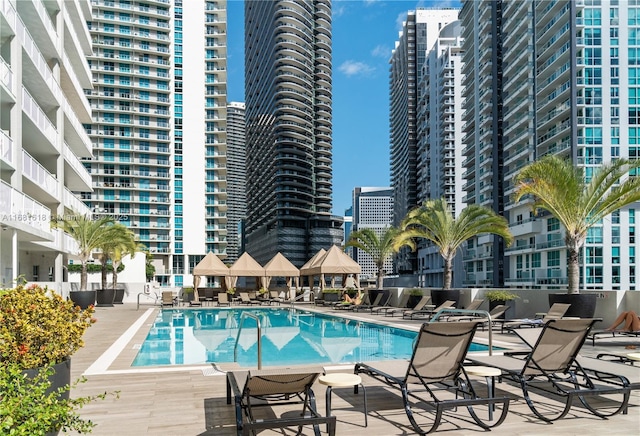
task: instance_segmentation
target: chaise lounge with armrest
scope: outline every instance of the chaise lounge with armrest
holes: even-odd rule
[[[411,309],[404,307],[394,308],[390,309],[385,312],[385,316],[390,316],[394,317],[396,313],[397,314],[403,314],[409,312],[423,310],[426,306],[430,304],[431,298],[430,296],[422,296],[416,305]]]
[[[238,435],[254,435],[259,431],[266,429],[282,429],[292,427],[298,427],[298,435],[302,432],[303,426],[312,425],[315,436],[320,436],[319,426],[326,423],[329,436],[334,436],[336,429],[336,416],[321,416],[317,410],[315,396],[312,387],[317,378],[325,372],[321,366],[310,368],[295,368],[256,370],[251,370],[247,373],[243,387],[239,383],[240,373],[232,372],[227,372],[227,404],[231,404],[233,396],[236,416],[236,429]],[[299,416],[275,417],[273,407],[282,405],[302,405]],[[270,413],[260,413],[261,408],[271,408]]]
[[[422,325],[414,346],[413,353],[404,376],[396,376],[382,371],[364,363],[356,363],[354,371],[355,375],[364,374],[391,387],[400,389],[405,411],[414,430],[419,434],[430,433],[438,428],[445,410],[466,407],[475,423],[486,430],[500,425],[507,416],[510,398],[506,397],[485,398],[477,395],[463,366],[468,349],[479,323],[475,321],[462,321],[457,323],[426,323]],[[502,408],[497,420],[485,421],[480,418],[473,406],[500,407]],[[415,414],[423,415],[423,410],[432,416],[432,421],[428,428],[423,428],[416,418]]]
[[[542,318],[534,319],[527,319],[529,318],[520,319],[502,320],[502,333],[506,328],[507,330],[525,327],[542,327],[550,320],[561,319],[568,310],[571,304],[563,303],[554,303],[546,314]]]
[[[590,413],[601,418],[606,418],[627,410],[631,386],[625,383],[624,379],[609,377],[611,375],[599,374],[591,368],[582,365],[586,361],[579,357],[578,353],[594,323],[598,319],[560,319],[548,321],[541,330],[535,329],[526,329],[516,332],[531,348],[528,352],[489,356],[469,356],[468,359],[474,364],[501,369],[503,379],[509,379],[520,385],[525,401],[532,412],[543,421],[550,422],[563,418],[570,410],[576,397]],[[553,411],[548,399],[553,399],[564,404],[559,411]],[[607,395],[606,410],[596,407],[597,399]],[[538,396],[542,396],[545,400],[540,402]]]
[[[450,308],[455,308],[455,301],[451,300],[447,300],[439,306],[435,308],[427,310],[423,309],[424,310],[415,310],[411,311],[403,312],[403,319],[407,318],[412,320],[415,319],[425,319],[429,320],[432,316],[438,312],[443,309]]]

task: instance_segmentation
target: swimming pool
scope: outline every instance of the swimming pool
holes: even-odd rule
[[[179,365],[234,362],[234,350],[241,314],[246,311],[257,315],[260,320],[262,337],[262,365],[269,366],[315,364],[337,364],[410,358],[417,332],[293,308],[213,308],[209,309],[163,309],[158,314],[132,365],[136,366]],[[255,320],[248,318],[244,321],[237,347],[237,363],[242,366],[255,366],[257,361],[257,333]]]

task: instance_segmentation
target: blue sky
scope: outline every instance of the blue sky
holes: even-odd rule
[[[351,205],[353,188],[360,186],[389,186],[389,123],[388,119],[389,103],[389,59],[400,29],[408,11],[421,7],[446,7],[457,6],[457,1],[353,0],[333,0],[333,213],[340,216]],[[244,101],[243,28],[243,2],[239,0],[228,0],[228,101]]]

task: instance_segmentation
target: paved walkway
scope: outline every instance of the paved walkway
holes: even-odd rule
[[[149,329],[155,309],[144,305],[137,311],[135,305],[126,304],[109,308],[96,308],[98,322],[87,331],[85,338],[86,345],[72,357],[72,377],[78,377],[86,373],[87,382],[79,385],[72,395],[86,395],[119,390],[119,400],[112,397],[86,405],[81,414],[96,423],[93,435],[235,435],[234,408],[226,403],[225,376],[207,365],[185,368],[154,368],[132,370],[129,366],[137,351],[135,344],[141,344]],[[497,388],[517,396],[504,423],[492,431],[492,435],[631,435],[640,432],[640,391],[632,393],[631,406],[627,415],[618,415],[608,420],[603,420],[586,413],[583,408],[576,406],[567,417],[550,425],[535,419],[516,389],[507,383],[498,383]],[[391,390],[363,376],[369,399],[369,426],[365,429],[361,395],[355,396],[350,388],[334,390],[332,406],[338,422],[337,435],[379,435],[383,436],[415,434],[409,424],[398,391]],[[446,434],[483,434],[483,430],[471,423],[465,410],[447,413],[437,433]],[[594,355],[601,350],[614,351],[625,351],[625,345],[634,344],[640,348],[640,339],[631,338],[600,341],[598,346],[584,345],[583,354]],[[319,384],[315,388],[319,409],[324,412],[325,387]],[[417,329],[420,322],[399,321],[396,317],[394,322],[403,326],[412,325]],[[382,362],[376,367],[392,369],[398,362]],[[357,317],[381,320],[385,317],[360,313]],[[512,335],[497,335],[496,340],[515,341]],[[276,432],[264,431],[260,435],[292,434],[296,432]],[[350,373],[353,367],[339,369]],[[479,332],[477,336],[486,336],[486,332]]]

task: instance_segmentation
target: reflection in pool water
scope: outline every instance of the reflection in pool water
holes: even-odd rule
[[[266,308],[244,308],[205,309],[165,309],[159,312],[132,366],[173,365],[233,362],[235,345],[242,312],[251,312],[260,318],[262,340],[262,366],[314,364],[336,364],[410,358],[416,332],[292,308]],[[257,325],[254,319],[245,317],[237,348],[238,363],[242,366],[255,366],[257,361]]]

